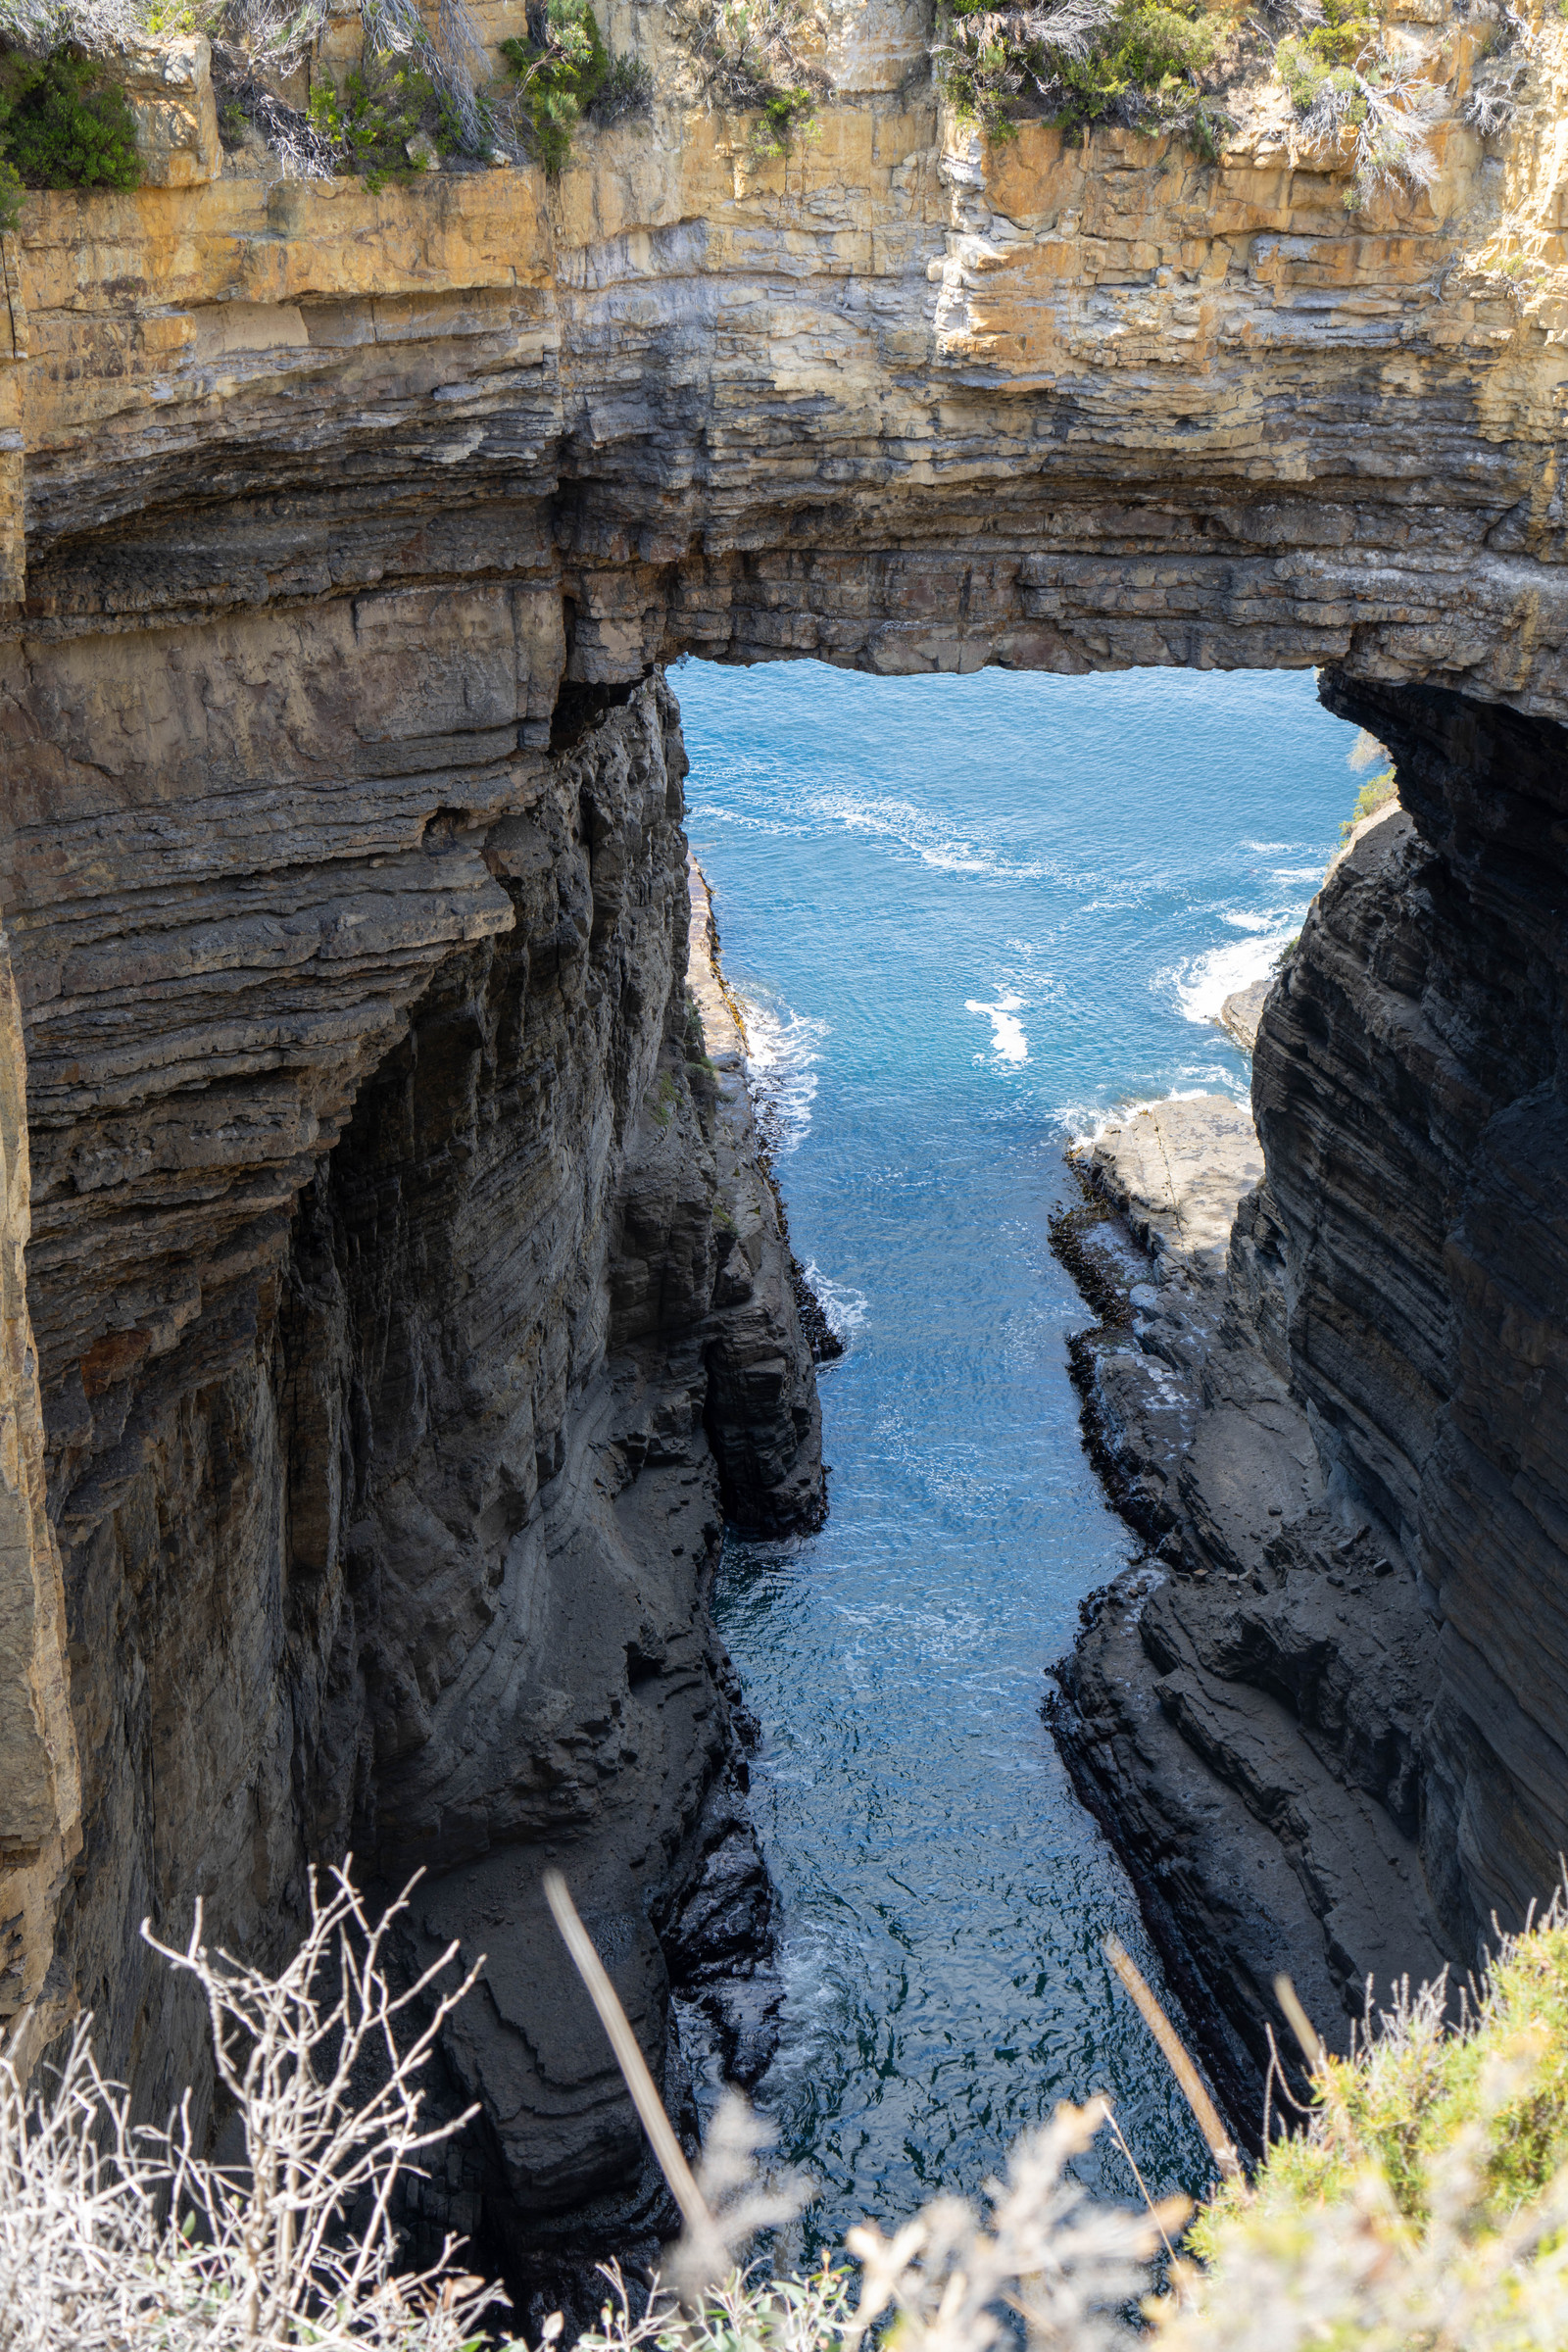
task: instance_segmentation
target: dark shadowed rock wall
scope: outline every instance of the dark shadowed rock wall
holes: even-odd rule
[[[662,2204],[607,2045],[575,1988],[537,1891],[547,1855],[567,1871],[673,2107],[684,2097],[672,2034],[672,1979],[707,2005],[730,2058],[755,2069],[770,1896],[744,1811],[732,1676],[706,1612],[727,1484],[742,1487],[753,1524],[787,1527],[820,1508],[819,1421],[786,1269],[737,1267],[729,1237],[766,1181],[731,1140],[685,993],[688,914],[677,710],[657,679],[587,719],[572,749],[514,758],[474,801],[471,772],[358,786],[411,840],[335,856],[327,793],[309,832],[278,839],[269,820],[272,778],[144,797],[153,773],[77,782],[72,825],[22,838],[10,918],[31,1047],[38,1359],[65,1578],[85,1842],[62,1908],[56,1947],[110,2067],[156,2112],[206,2077],[205,2019],[137,1941],[143,1916],[182,1937],[201,1895],[211,1939],[278,1958],[299,1928],[309,1862],[342,1857],[388,1889],[422,1866],[410,1953],[455,1938],[488,1964],[447,2043],[452,2089],[483,2100],[483,2128],[419,2202],[430,2228],[485,2229],[520,2280],[592,2248],[647,2249]],[[473,714],[461,670],[452,682],[454,733]]]
[[[1222,1205],[1204,1250],[1172,1223],[1171,1155],[1152,1169],[1118,1133],[1102,1139],[1091,1184],[1154,1253],[1129,1262],[1093,1217],[1067,1239],[1107,1320],[1081,1354],[1089,1422],[1118,1497],[1154,1551],[1093,1608],[1064,1679],[1057,1725],[1081,1787],[1128,1856],[1173,1965],[1208,2017],[1208,2059],[1246,2120],[1254,2107],[1276,1969],[1293,1973],[1326,2032],[1363,2007],[1364,1981],[1471,1965],[1494,1919],[1512,1927],[1555,1886],[1568,1840],[1568,1143],[1563,1085],[1568,745],[1560,729],[1427,688],[1370,686],[1328,673],[1324,699],[1386,740],[1397,762],[1400,803],[1361,826],[1330,876],[1261,1014],[1252,1078],[1255,1119],[1214,1106],[1209,1189]]]

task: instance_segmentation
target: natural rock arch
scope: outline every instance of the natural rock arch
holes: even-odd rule
[[[1505,217],[1556,235],[1550,143],[1521,136],[1496,172],[1453,124],[1436,191],[1348,224],[1342,177],[1272,133],[1208,164],[1109,131],[1073,150],[1039,125],[990,156],[906,96],[895,57],[867,70],[786,172],[708,115],[614,133],[553,192],[531,172],[445,178],[410,193],[220,177],[199,187],[36,200],[6,254],[6,594],[0,612],[1,883],[28,1057],[37,1386],[65,1571],[85,1848],[74,1877],[74,1765],[59,1722],[13,2003],[93,1998],[150,2097],[192,2062],[196,2022],[161,2012],[126,1939],[143,1900],[171,1921],[202,1884],[229,1934],[284,1935],[311,1845],[393,1781],[332,1714],[361,1665],[333,1657],[339,1621],[259,1585],[230,1598],[200,1750],[173,1638],[252,1548],[348,1581],[354,1404],[330,1157],[371,1113],[418,1135],[420,1070],[465,1137],[578,1087],[573,1136],[612,1110],[614,1171],[582,1213],[600,1255],[580,1297],[511,1264],[539,1338],[526,1388],[537,1488],[587,1426],[550,1332],[579,1328],[588,1364],[618,1313],[635,1362],[640,1298],[712,1244],[698,1193],[649,1176],[653,1087],[677,1051],[676,737],[652,671],[684,649],[742,662],[806,655],[876,668],[1333,663],[1335,696],[1396,746],[1413,808],[1397,910],[1301,963],[1338,994],[1272,1022],[1258,1069],[1265,1142],[1313,1133],[1312,1202],[1275,1182],[1294,1306],[1290,1358],[1349,1476],[1372,1479],[1369,1400],[1341,1414],[1314,1341],[1328,1300],[1362,1279],[1321,1052],[1364,1054],[1389,1138],[1440,1117],[1421,1161],[1421,1281],[1437,1317],[1403,1442],[1412,1544],[1458,1558],[1482,1474],[1516,1494],[1513,1434],[1467,1407],[1476,1348],[1504,1345],[1488,1395],[1534,1367],[1556,1414],[1557,1247],[1536,1187],[1556,1130],[1558,721],[1568,714],[1557,447],[1564,363],[1553,290],[1520,292],[1470,260]],[[1447,1650],[1428,1839],[1462,1858],[1443,1895],[1459,1935],[1539,1870],[1561,1689],[1551,1419],[1520,1538],[1542,1672],[1491,1701],[1486,1596],[1468,1584]],[[512,1004],[554,956],[580,964],[583,1040],[495,1106]],[[673,1308],[635,1424],[594,1427],[629,1462],[689,1376]],[[464,1504],[475,1527],[535,1507],[509,1431]],[[1514,1263],[1528,1225],[1547,1314],[1527,1332],[1475,1307]],[[354,1720],[418,1730],[432,1703],[415,1669]],[[37,1543],[27,1559],[42,1690],[58,1672]],[[488,1632],[479,1603],[434,1682],[453,1689]],[[542,1254],[566,1268],[571,1237],[541,1195]],[[1378,942],[1436,942],[1416,980]],[[1495,1826],[1528,1788],[1528,1838]],[[1528,1047],[1495,1051],[1500,1007]],[[1476,1018],[1474,960],[1495,991]]]

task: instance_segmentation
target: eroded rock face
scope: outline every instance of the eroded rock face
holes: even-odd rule
[[[1448,769],[1492,775],[1481,814],[1444,782],[1394,917],[1352,858],[1259,1043],[1260,1124],[1272,1177],[1238,1228],[1231,1278],[1245,1360],[1191,1299],[1168,1353],[1284,1446],[1375,1501],[1443,1612],[1441,1744],[1384,1748],[1305,1599],[1209,1627],[1187,1597],[1158,1616],[1185,1754],[1220,1753],[1216,1690],[1244,1685],[1326,1731],[1289,1874],[1313,1921],[1364,1917],[1308,1834],[1337,1787],[1416,1842],[1449,1921],[1525,1879],[1550,1831],[1550,1601],[1530,1593],[1537,1657],[1517,1725],[1476,1573],[1491,1541],[1548,1545],[1555,1453],[1512,1446],[1556,1326],[1504,1317],[1473,1361],[1456,1336],[1541,1246],[1520,1220],[1552,1164],[1549,784],[1480,860],[1515,738],[1422,692],[1435,680],[1525,713],[1568,713],[1558,449],[1567,309],[1560,148],[1568,29],[1537,26],[1516,128],[1491,151],[1451,121],[1433,189],[1347,218],[1348,160],[1304,150],[1291,121],[1253,122],[1216,163],[1119,131],[1070,146],[1042,124],[989,153],[932,101],[923,14],[834,11],[835,102],[814,144],[763,163],[743,124],[689,106],[657,11],[606,19],[614,46],[650,45],[664,96],[652,123],[598,135],[555,187],[531,171],[436,175],[414,190],[280,182],[250,155],[216,166],[198,66],[142,93],[169,183],[123,195],[39,196],[0,250],[0,896],[22,990],[33,1179],[28,1286],[65,1589],[85,1838],[76,1875],[36,1881],[24,1986],[39,1983],[53,1904],[68,1981],[98,2011],[105,2061],[159,2105],[199,2067],[201,2018],[139,1955],[142,1913],[177,1933],[200,1891],[215,1935],[276,1952],[299,1919],[306,1857],[355,1846],[384,1880],[436,1861],[413,1933],[492,1952],[486,1987],[452,2041],[452,2088],[485,2084],[489,2141],[430,2191],[432,2228],[492,2208],[518,2260],[555,2261],[583,2210],[629,2245],[655,2214],[625,2110],[569,1986],[549,1987],[532,1874],[552,1847],[574,1871],[651,2055],[665,2063],[671,1972],[700,1996],[743,2068],[764,2037],[763,1893],[740,1820],[727,1681],[701,1608],[721,1503],[751,1526],[819,1508],[814,1424],[782,1232],[757,1183],[728,1074],[700,1069],[684,1009],[677,753],[656,664],[685,648],[746,662],[806,654],[883,670],[1340,661],[1389,740],[1449,711]],[[1181,1526],[1230,1559],[1250,1540],[1192,1488]],[[1383,1249],[1375,1217],[1408,1193],[1418,1243]],[[52,1757],[63,1858],[73,1811],[65,1742]],[[1323,1962],[1337,1989],[1359,1961],[1348,1927]],[[1441,33],[1460,91],[1475,24]]]
[[[515,696],[506,761],[473,780],[492,708],[462,662],[442,676],[466,765],[319,787],[245,775],[243,753],[182,780],[154,725],[112,781],[77,771],[72,821],[13,839],[18,961],[30,1017],[37,1340],[65,1568],[85,1843],[57,1930],[60,1961],[96,2021],[100,2057],[156,2112],[205,2073],[205,2022],[135,1936],[143,1915],[182,1935],[200,1894],[212,1940],[278,1957],[298,1929],[309,1862],[342,1856],[389,1889],[422,1866],[410,1953],[455,1938],[489,1961],[447,2048],[456,2086],[484,2101],[484,2134],[418,2202],[430,2228],[483,2229],[521,2285],[593,2247],[647,2251],[663,2211],[608,2047],[576,1991],[537,1889],[547,1854],[568,1872],[676,2108],[672,1971],[734,2045],[762,1996],[770,1897],[744,1811],[732,1677],[706,1613],[726,1480],[744,1482],[758,1523],[786,1526],[820,1509],[821,1464],[808,1352],[777,1267],[737,1270],[727,1232],[763,1185],[698,1066],[685,989],[688,915],[677,710],[661,681],[593,716],[573,749],[517,756]],[[760,1357],[779,1376],[748,1392],[744,1446],[709,1393]],[[359,701],[357,737],[387,759],[388,723]]]
[[[1568,799],[1564,734],[1500,712],[1480,723],[1460,699],[1419,690],[1396,695],[1330,680],[1333,705],[1388,734],[1405,812],[1368,830],[1318,904],[1299,967],[1271,999],[1260,1030],[1254,1100],[1282,1225],[1292,1373],[1326,1463],[1396,1543],[1418,1576],[1438,1635],[1438,1683],[1426,1742],[1421,1842],[1429,1883],[1466,1956],[1496,1911],[1507,1924],[1555,1884],[1568,1838],[1565,1763],[1564,1482],[1568,1422],[1563,1348],[1568,1283],[1559,1206],[1568,1160],[1563,1105],[1563,817]]]
[[[1428,690],[1373,689],[1330,673],[1326,699],[1381,735],[1396,758],[1400,802],[1364,823],[1334,867],[1261,1016],[1252,1080],[1255,1117],[1214,1104],[1206,1207],[1229,1187],[1236,1217],[1187,1214],[1198,1161],[1111,1130],[1099,1144],[1096,1183],[1154,1255],[1153,1281],[1096,1227],[1078,1241],[1109,1321],[1082,1356],[1092,1428],[1124,1507],[1155,1549],[1095,1607],[1066,1670],[1057,1725],[1081,1787],[1128,1856],[1165,1948],[1209,2030],[1209,2059],[1244,2121],[1255,2114],[1275,1970],[1294,1975],[1323,2032],[1361,2010],[1364,1981],[1472,1965],[1495,1919],[1510,1928],[1556,1886],[1568,1834],[1564,1753],[1564,1477],[1568,1394],[1561,1357],[1568,1295],[1558,1205],[1568,1171],[1561,1091],[1561,825],[1568,766],[1562,731]],[[1200,1114],[1176,1103],[1158,1115],[1184,1132]]]
[[[67,1871],[80,1850],[80,1789],[75,1739],[69,1706],[65,1603],[59,1552],[46,1508],[44,1439],[37,1362],[27,1304],[24,1251],[29,1229],[29,1162],[22,1020],[5,939],[0,933],[0,1782],[6,1792],[0,1816],[0,2025],[8,2057],[24,2080],[36,2057],[70,2015],[70,1978],[54,1952],[54,1924]]]
[[[1520,108],[1508,136],[1484,144],[1460,118],[1477,52],[1520,22],[1417,13],[1397,37],[1453,93],[1428,191],[1391,189],[1349,214],[1350,157],[1304,142],[1280,89],[1208,161],[1182,143],[1102,127],[1075,146],[1041,122],[995,148],[940,111],[929,79],[929,12],[882,0],[831,12],[838,98],[789,158],[759,158],[748,122],[712,113],[662,11],[612,6],[606,34],[651,64],[660,99],[651,122],[584,134],[558,185],[534,170],[435,174],[415,190],[282,181],[247,153],[208,185],[29,203],[0,311],[0,633],[39,650],[156,623],[217,640],[256,692],[269,663],[292,663],[286,613],[348,671],[431,643],[416,592],[443,588],[442,635],[483,636],[515,592],[545,593],[576,681],[625,684],[684,649],[744,661],[808,654],[878,669],[1341,662],[1367,677],[1438,680],[1545,713],[1568,711],[1557,441],[1568,294],[1558,125],[1568,95],[1568,45],[1551,13],[1519,37]],[[485,0],[487,38],[522,29],[516,0]],[[363,649],[348,599],[376,600]]]

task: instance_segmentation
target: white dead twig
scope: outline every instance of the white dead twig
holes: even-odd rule
[[[461,2352],[497,2290],[454,2270],[452,2240],[427,2272],[402,2275],[390,2200],[398,2177],[469,2119],[425,2126],[418,2079],[443,2022],[475,1980],[478,1964],[449,1992],[434,1989],[456,1957],[455,1945],[407,1988],[396,1990],[385,1963],[386,1936],[408,1893],[372,1926],[345,1868],[332,1873],[324,1901],[312,1878],[310,1926],[299,1952],[277,1978],[204,1945],[200,1913],[182,1952],[144,1936],[165,1960],[195,1979],[209,2006],[218,2071],[243,2126],[245,2162],[227,2169],[196,2149],[188,2096],[166,2131],[133,2128],[125,2090],[101,2077],[82,2022],[50,2094],[25,2101],[10,2067],[0,2059],[0,2352],[280,2352],[307,2342],[324,2352]]]

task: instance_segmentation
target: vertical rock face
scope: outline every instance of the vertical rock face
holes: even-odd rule
[[[788,1286],[735,1280],[716,1155],[733,1157],[684,991],[688,919],[678,712],[662,681],[578,714],[575,745],[521,757],[473,772],[484,678],[462,642],[407,691],[453,701],[444,770],[316,792],[230,770],[182,790],[176,726],[154,726],[140,776],[32,764],[17,926],[29,1025],[37,1205],[31,1266],[68,1597],[86,1844],[59,1922],[60,1962],[97,2017],[100,2054],[156,2110],[204,2074],[204,2021],[136,1942],[143,1915],[182,1934],[200,1894],[213,1939],[278,1955],[298,1929],[309,1859],[341,1856],[390,1888],[422,1865],[410,1956],[456,1939],[488,1962],[446,2050],[453,2089],[483,2100],[485,2132],[419,2199],[431,2228],[485,2229],[521,2285],[592,2246],[635,2250],[661,2216],[629,2106],[536,1893],[546,1855],[566,1869],[659,2075],[671,2063],[672,1985],[705,2002],[732,2052],[764,2024],[768,1888],[743,1811],[731,1675],[706,1612],[727,1484],[745,1482],[759,1524],[788,1525],[819,1505],[821,1473],[810,1367]],[[709,1400],[763,1326],[780,1378],[752,1385],[742,1426]],[[348,738],[413,764],[362,699]]]
[[[1246,2115],[1265,2046],[1272,1971],[1289,1967],[1325,2020],[1360,2008],[1362,1980],[1472,1961],[1494,1917],[1508,1927],[1555,1886],[1568,1842],[1568,1357],[1563,901],[1568,745],[1560,728],[1424,688],[1368,685],[1328,672],[1324,699],[1387,742],[1397,763],[1400,803],[1362,826],[1333,869],[1261,1012],[1252,1102],[1266,1174],[1252,1183],[1250,1123],[1231,1113],[1229,1266],[1200,1262],[1160,1188],[1115,1134],[1102,1140],[1097,1184],[1154,1250],[1153,1279],[1094,1231],[1077,1242],[1109,1313],[1085,1360],[1090,1419],[1128,1513],[1156,1549],[1093,1610],[1066,1673],[1058,1726],[1081,1786],[1128,1855],[1167,1949],[1216,2022],[1208,2055]]]
[[[0,2025],[11,2061],[24,2076],[38,2050],[70,2016],[69,1979],[54,1963],[54,1929],[65,1873],[80,1848],[80,1799],[75,1744],[67,1697],[66,1620],[59,1555],[45,1506],[43,1424],[35,1353],[26,1298],[24,1252],[29,1226],[29,1178],[22,1023],[6,942],[0,933]]]
[[[1421,1850],[1439,1909],[1467,1956],[1495,1912],[1509,1924],[1555,1884],[1568,1842],[1568,1232],[1561,1209],[1568,1173],[1568,1111],[1564,1111],[1568,767],[1563,730],[1430,690],[1353,686],[1330,677],[1326,699],[1382,735],[1396,756],[1403,812],[1369,830],[1336,873],[1260,1030],[1253,1098],[1282,1228],[1291,1371],[1326,1463],[1411,1562],[1437,1633],[1437,1685],[1423,1741]]]

